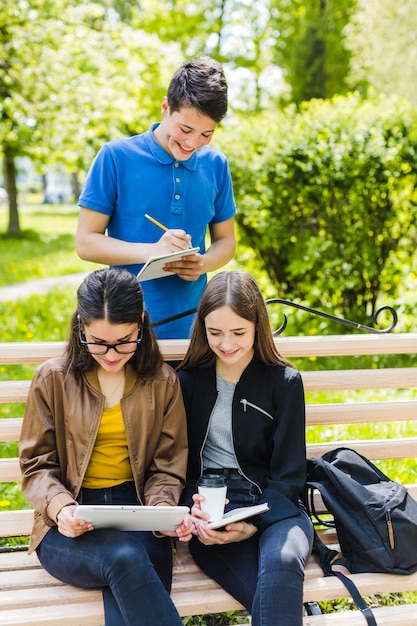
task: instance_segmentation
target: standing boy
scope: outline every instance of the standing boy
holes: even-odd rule
[[[77,252],[82,259],[124,268],[136,274],[149,257],[187,249],[191,245],[200,247],[199,253],[165,265],[174,275],[142,282],[146,306],[153,323],[196,308],[207,281],[207,272],[220,268],[233,257],[235,250],[234,216],[236,212],[229,166],[225,157],[221,152],[208,146],[217,125],[227,113],[227,85],[222,66],[214,59],[203,58],[184,63],[174,74],[162,103],[162,121],[151,125],[148,131],[132,137],[108,142],[101,148],[91,167],[79,200],[80,210],[76,241]],[[158,338],[189,338],[193,315],[155,326]],[[163,231],[144,215],[154,218],[168,230]],[[205,241],[208,226],[210,235],[210,246],[206,249]]]

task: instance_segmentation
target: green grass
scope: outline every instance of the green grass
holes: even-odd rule
[[[0,214],[0,266],[2,270],[0,274],[0,286],[10,285],[35,279],[81,272],[97,269],[97,264],[82,261],[78,256],[75,249],[75,237],[78,214],[78,207],[70,205],[37,205],[33,206],[22,206],[19,210],[22,233],[19,237],[9,237],[5,234],[7,229],[7,212],[5,207],[1,207]]]

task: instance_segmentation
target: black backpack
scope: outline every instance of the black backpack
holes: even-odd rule
[[[367,609],[356,587],[349,578],[332,569],[335,564],[343,564],[351,573],[368,572],[383,572],[399,574],[410,574],[417,571],[417,503],[408,493],[406,488],[399,483],[391,480],[366,458],[355,451],[347,448],[339,448],[325,454],[321,458],[309,459],[307,465],[306,502],[311,516],[321,525],[336,527],[342,558],[334,559],[339,553],[326,547],[315,533],[314,549],[320,556],[320,563],[325,575],[337,575],[348,588],[359,608],[363,610],[369,624],[376,624],[371,610]],[[315,488],[320,492],[324,503],[333,518],[330,522],[318,517],[314,508],[313,495]]]

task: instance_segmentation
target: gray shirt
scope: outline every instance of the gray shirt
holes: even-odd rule
[[[216,402],[211,413],[207,437],[203,451],[203,468],[238,468],[238,464],[234,452],[232,436],[232,405],[236,384],[227,382],[218,374],[216,374],[216,382],[218,394]]]

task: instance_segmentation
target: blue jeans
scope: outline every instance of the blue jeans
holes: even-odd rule
[[[42,565],[49,573],[65,583],[80,587],[102,589],[106,626],[182,626],[182,621],[169,595],[172,576],[172,555],[170,537],[157,538],[150,532],[129,532],[110,529],[97,529],[74,539],[68,538],[59,533],[57,527],[52,527],[48,532],[37,549],[37,554]],[[109,489],[91,490],[82,489],[83,503],[132,504],[137,502],[132,482]]]
[[[243,604],[252,615],[252,626],[302,626],[304,568],[311,552],[313,537],[312,523],[301,506],[299,515],[276,522],[263,531],[259,531],[251,538],[243,542],[220,545],[205,546],[194,537],[190,544],[190,550],[199,566],[226,590]],[[229,476],[227,497],[231,500],[228,509],[256,503],[259,499],[255,488],[240,476]]]

